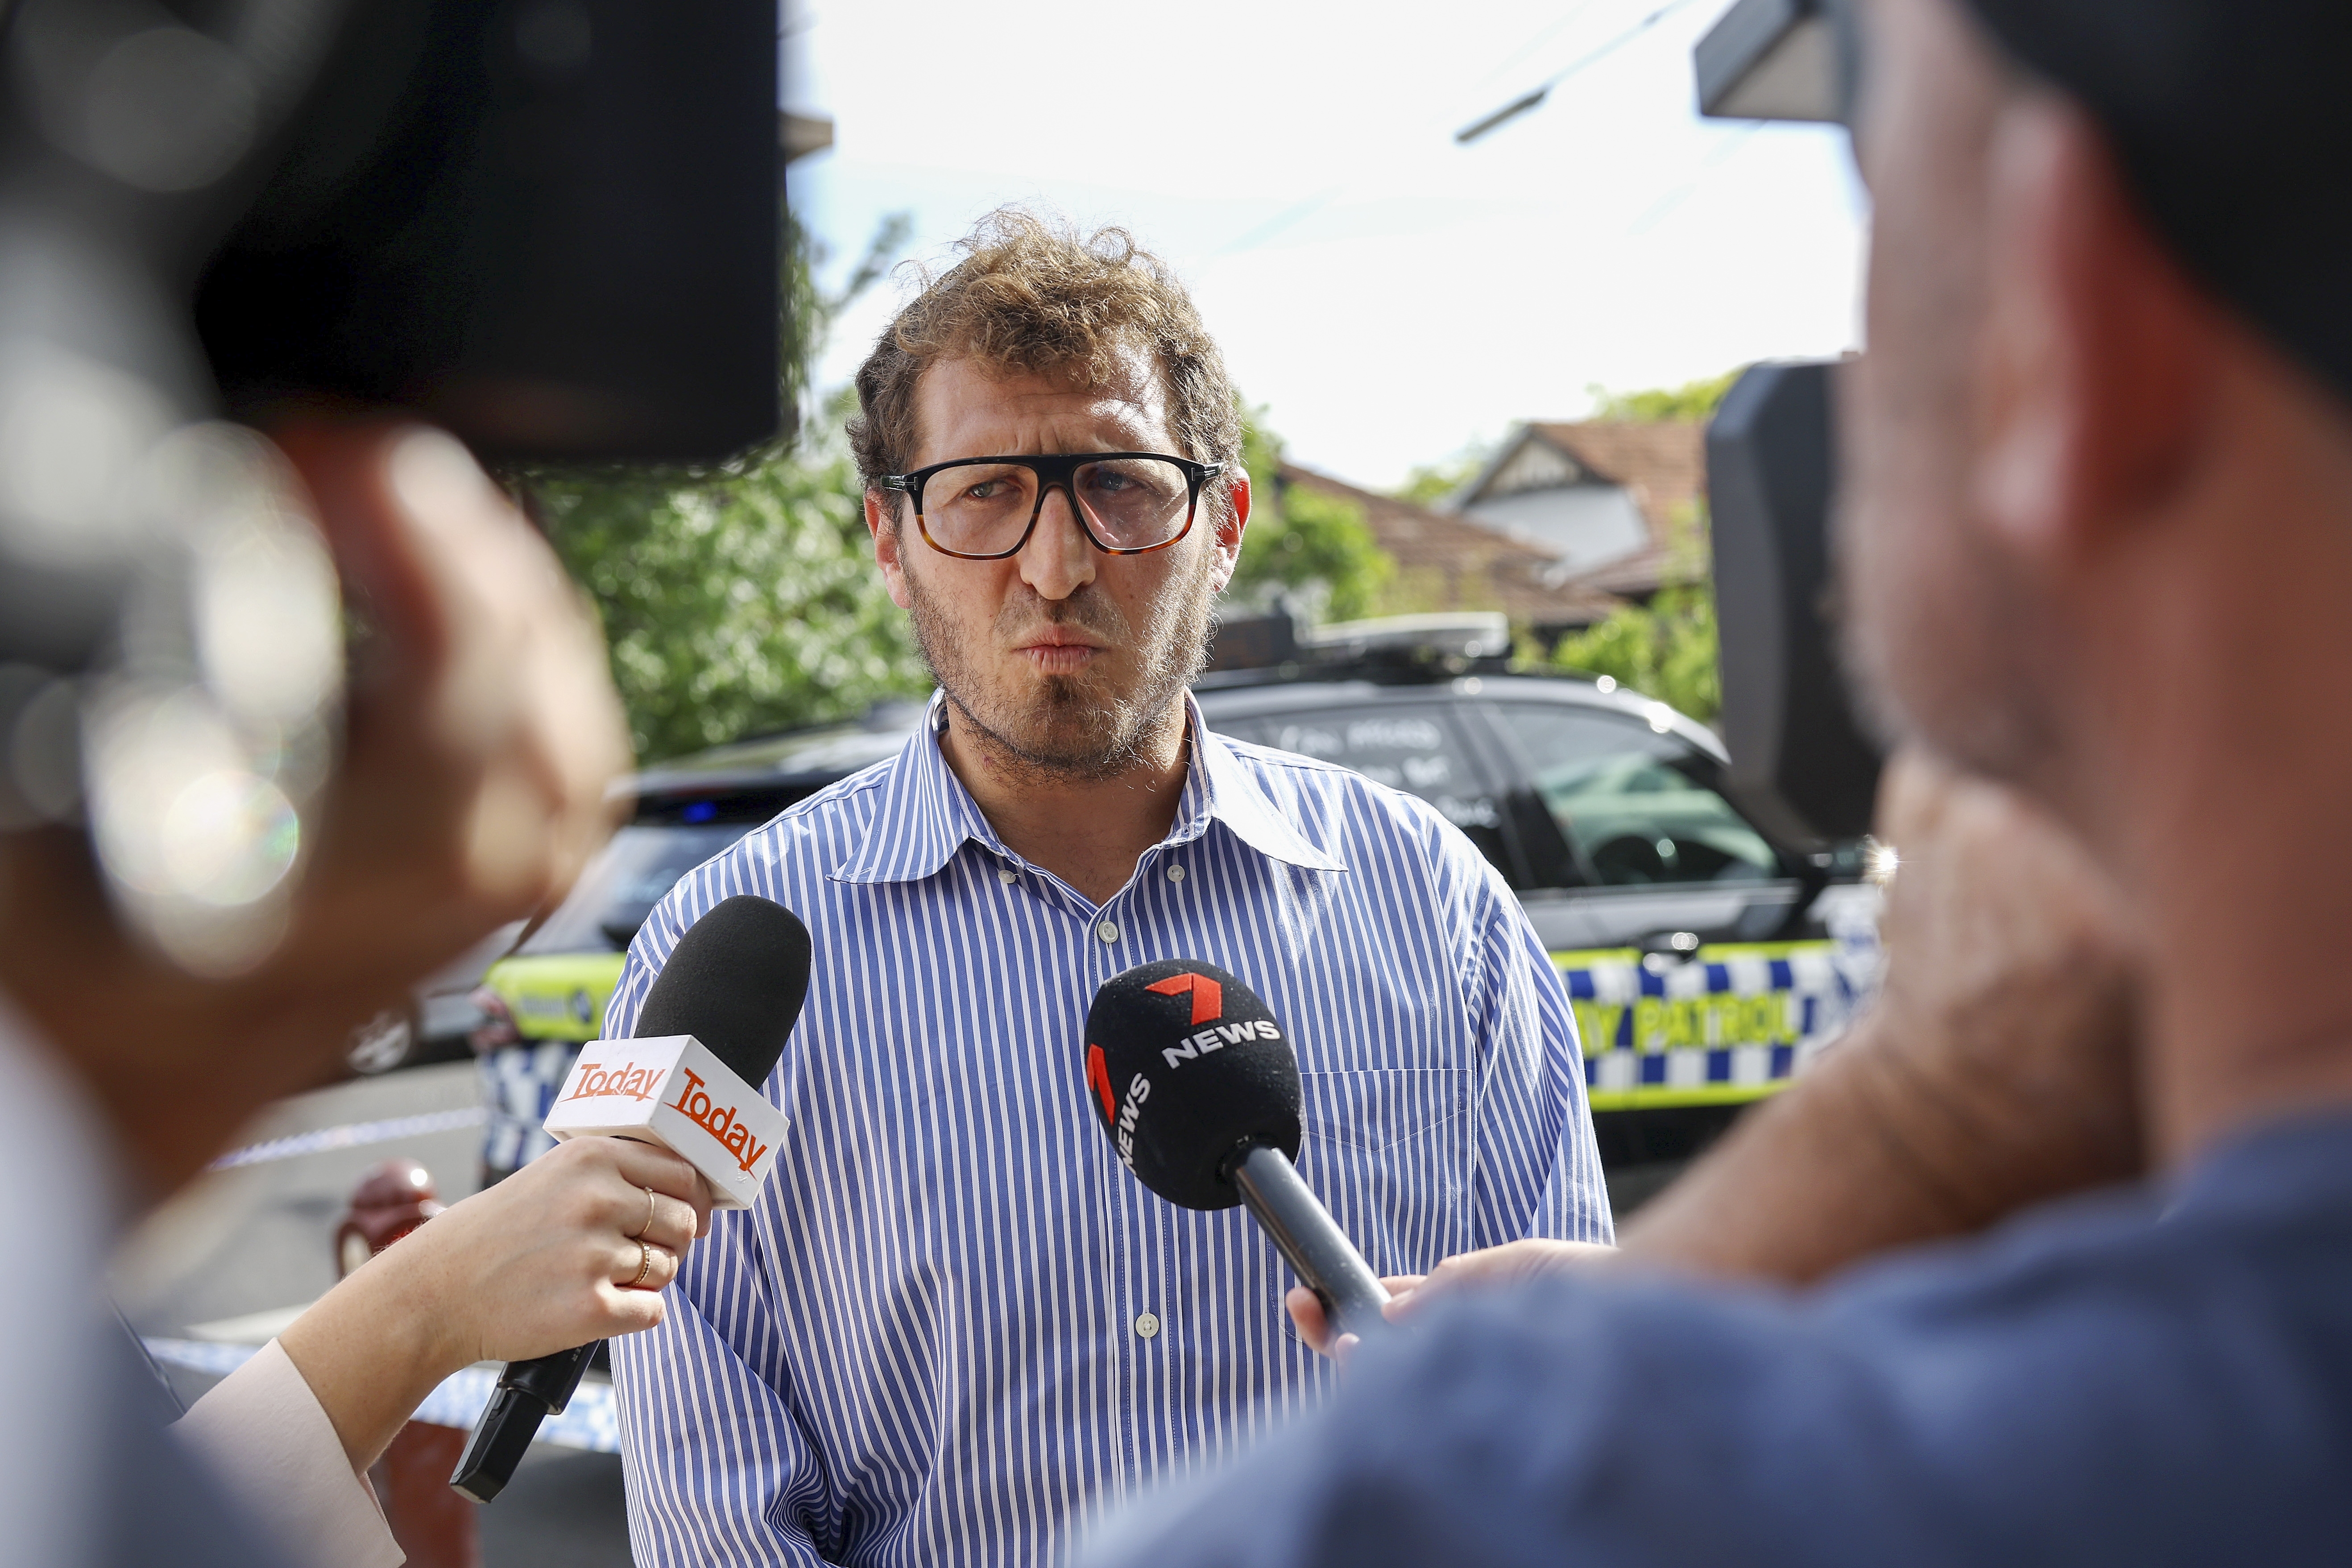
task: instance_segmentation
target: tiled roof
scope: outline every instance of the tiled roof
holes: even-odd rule
[[[1577,591],[1601,595],[1643,598],[1661,588],[1702,580],[1708,575],[1709,566],[1705,553],[1684,547],[1670,547],[1654,544],[1569,578],[1564,586]]]
[[[1566,451],[1594,475],[1623,487],[1632,496],[1648,525],[1654,542],[1669,543],[1703,500],[1706,487],[1705,425],[1697,422],[1536,422],[1528,427],[1546,440]]]
[[[1517,623],[1542,626],[1583,625],[1603,617],[1622,605],[1621,599],[1558,579],[1552,558],[1462,518],[1365,489],[1287,462],[1278,471],[1283,485],[1297,485],[1360,507],[1376,540],[1398,563],[1401,586],[1432,610],[1498,609]]]
[[[1696,422],[1537,421],[1524,426],[1522,440],[1509,445],[1460,500],[1472,503],[1528,440],[1539,440],[1568,456],[1594,479],[1623,488],[1645,522],[1651,540],[1643,548],[1567,578],[1562,587],[1582,595],[1641,597],[1664,586],[1701,578],[1707,571],[1706,540],[1690,541],[1686,531],[1702,518],[1706,482],[1704,424]]]

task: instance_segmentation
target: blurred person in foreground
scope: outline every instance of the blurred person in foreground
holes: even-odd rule
[[[0,1406],[11,1414],[0,1447],[0,1518],[10,1520],[12,1563],[268,1563],[269,1552],[166,1438],[163,1393],[108,1326],[98,1272],[127,1222],[195,1175],[247,1118],[270,1100],[316,1084],[353,1023],[400,996],[407,984],[504,921],[525,914],[564,889],[612,826],[605,784],[626,765],[626,742],[593,625],[546,547],[452,437],[415,427],[321,426],[280,433],[369,635],[352,667],[344,748],[285,940],[260,963],[234,979],[196,979],[161,957],[116,920],[80,832],[57,827],[0,836],[0,1131],[9,1152],[0,1246],[41,1271],[6,1317],[16,1352],[0,1365]],[[347,1469],[337,1447],[313,1458]]]
[[[677,884],[635,937],[604,1030],[624,1037],[677,939],[719,898],[751,890],[799,911],[816,943],[807,1005],[768,1091],[792,1120],[755,1205],[719,1215],[682,1271],[662,1326],[614,1346],[635,1559],[647,1568],[730,1563],[967,1563],[1051,1561],[1087,1517],[1318,1402],[1328,1373],[1284,1321],[1285,1264],[1244,1211],[1180,1211],[1125,1172],[1088,1103],[1082,1026],[1097,986],[1137,963],[1187,957],[1229,967],[1265,996],[1299,1044],[1307,1129],[1300,1165],[1377,1267],[1423,1270],[1450,1253],[1529,1237],[1601,1242],[1612,1234],[1567,994],[1516,900],[1474,845],[1422,801],[1345,770],[1209,733],[1188,691],[1250,514],[1234,395],[1216,347],[1168,269],[1114,230],[1083,239],[1014,211],[984,223],[960,262],[901,310],[859,373],[856,441],[878,564],[942,689],[904,752],[799,804]]]
[[[618,1138],[589,1137],[561,1143],[499,1184],[446,1208],[347,1277],[236,1372],[205,1394],[175,1426],[294,1561],[324,1568],[394,1568],[404,1560],[366,1474],[434,1387],[475,1363],[524,1360],[643,1331],[661,1320],[663,1290],[709,1216],[709,1191],[691,1166],[673,1152]]]
[[[2338,1562],[2352,1529],[2352,973],[2340,951],[2352,920],[2352,311],[2339,280],[2352,258],[2346,70],[2352,68],[2352,11],[2297,0],[1866,0],[1848,18],[1860,76],[1854,145],[1874,200],[1868,353],[1845,386],[1843,564],[1855,661],[1890,726],[2049,811],[2112,884],[2138,959],[2130,1070],[2101,1074],[2089,1037],[1978,1066],[2082,1101],[2039,1124],[2046,1143],[1941,1149],[2008,1219],[1981,1236],[1843,1268],[1829,1257],[1780,1271],[1707,1225],[1741,1208],[1719,1180],[1819,1099],[1809,1083],[1709,1165],[1652,1256],[1713,1256],[1717,1272],[1828,1276],[1807,1290],[1702,1285],[1626,1258],[1527,1280],[1530,1249],[1455,1267],[1483,1289],[1424,1286],[1406,1311],[1416,1331],[1358,1352],[1341,1396],[1208,1486],[1166,1498],[1101,1546],[1101,1563],[2166,1563]],[[2120,1111],[2151,1168],[2145,1181],[2053,1203],[2026,1201],[2126,1161]],[[1897,1107],[1908,1131],[1926,1128],[1931,1096]]]

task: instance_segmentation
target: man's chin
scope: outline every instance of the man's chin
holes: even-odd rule
[[[1061,698],[1028,704],[1007,715],[1001,735],[1021,756],[1038,764],[1058,768],[1087,770],[1110,763],[1122,747],[1125,715],[1113,707],[1087,699],[1087,694],[1071,693]]]
[[[1108,676],[1091,669],[1069,675],[1027,675],[981,707],[959,702],[968,718],[1006,752],[1026,763],[1058,773],[1090,775],[1117,772],[1128,764],[1147,718]]]

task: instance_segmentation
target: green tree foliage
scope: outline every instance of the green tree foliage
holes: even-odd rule
[[[536,498],[562,558],[598,604],[638,754],[647,759],[673,756],[748,735],[853,716],[882,698],[920,693],[930,684],[902,613],[889,601],[873,561],[856,476],[835,419],[825,422],[832,434],[746,471],[686,486],[623,479],[541,482]]]
[[[1711,575],[1706,512],[1702,502],[1675,518],[1669,576],[1686,579],[1657,591],[1645,605],[1628,605],[1600,622],[1561,639],[1552,652],[1551,663],[1569,671],[1612,678],[1622,686],[1665,702],[1701,722],[1713,723],[1721,707],[1716,597]]]
[[[1711,584],[1703,582],[1659,590],[1647,605],[1628,605],[1604,620],[1562,640],[1554,650],[1553,664],[1565,670],[1612,679],[1621,686],[1656,699],[1703,722],[1713,722],[1720,711],[1716,609]]]
[[[520,478],[561,557],[597,605],[611,649],[612,667],[641,760],[666,758],[752,734],[851,717],[884,697],[920,694],[930,683],[903,615],[889,600],[872,557],[856,474],[841,431],[846,397],[803,422],[798,437],[719,471],[623,470],[532,473]],[[795,225],[788,226],[786,290],[793,307],[785,336],[785,395],[805,404],[813,364],[839,311],[884,273],[907,233],[903,218],[887,224],[841,290],[818,289],[812,245]]]
[[[1589,388],[1596,405],[1592,418],[1599,420],[1646,423],[1704,420],[1710,417],[1741,372],[1736,368],[1716,377],[1701,379],[1678,387],[1612,394],[1598,385]]]
[[[1283,449],[1279,437],[1265,427],[1263,410],[1247,415],[1244,430],[1244,459],[1252,480],[1253,510],[1229,595],[1237,607],[1260,608],[1279,593],[1309,622],[1349,620],[1371,614],[1397,569],[1393,558],[1379,546],[1358,505],[1302,486],[1278,483]]]

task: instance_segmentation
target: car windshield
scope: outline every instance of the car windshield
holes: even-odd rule
[[[568,899],[517,951],[520,956],[624,951],[652,909],[683,875],[720,852],[760,824],[746,822],[704,826],[633,826],[621,829],[583,873]]]
[[[1769,845],[1713,789],[1692,775],[1706,768],[1706,760],[1688,742],[1628,717],[1516,702],[1503,709],[1503,721],[1528,754],[1536,793],[1592,878],[1604,885],[1764,879],[1780,874],[1779,858]]]

